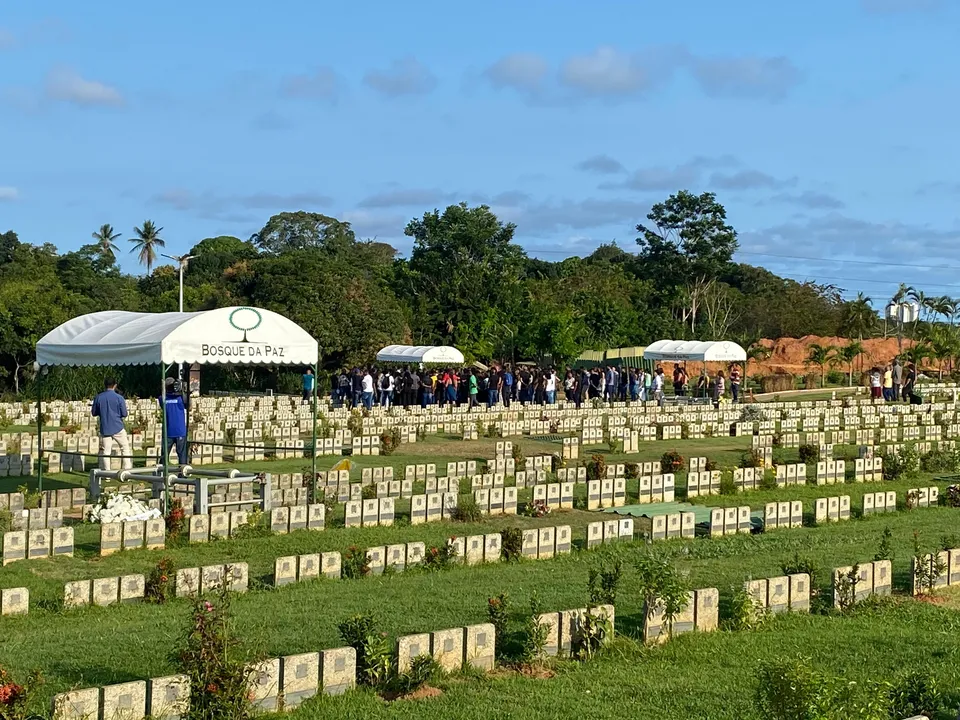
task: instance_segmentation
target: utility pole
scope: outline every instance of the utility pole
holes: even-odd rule
[[[183,288],[184,274],[188,261],[195,258],[196,256],[189,255],[175,256],[162,254],[162,256],[172,260],[178,264],[179,268],[179,312],[184,312],[183,301]]]

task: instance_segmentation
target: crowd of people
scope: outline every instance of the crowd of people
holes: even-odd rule
[[[507,364],[486,369],[470,368],[452,369],[378,368],[374,367],[345,369],[331,376],[330,395],[335,406],[352,408],[380,406],[425,407],[436,405],[494,406],[501,403],[507,408],[513,403],[551,405],[562,399],[577,405],[597,399],[608,402],[625,401],[652,401],[663,405],[670,388],[677,397],[689,396],[719,403],[729,391],[734,403],[740,400],[741,372],[738,365],[730,366],[728,375],[721,370],[711,377],[704,368],[692,384],[685,365],[679,363],[674,366],[671,385],[663,368],[630,368],[613,366],[562,370],[523,364],[515,367]],[[315,378],[309,369],[303,377],[303,401],[309,402],[314,391]]]
[[[898,359],[894,358],[890,363],[883,367],[876,366],[872,368],[869,375],[870,379],[871,395],[873,399],[882,399],[888,402],[892,402],[901,400],[915,403],[919,402],[915,389],[917,378],[917,369],[915,363],[908,362],[905,372]]]

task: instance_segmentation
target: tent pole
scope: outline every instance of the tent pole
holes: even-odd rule
[[[164,491],[163,506],[164,516],[169,511],[169,474],[168,470],[169,460],[169,450],[167,433],[165,380],[166,380],[167,365],[161,360],[160,366],[161,394],[160,393],[161,411],[161,420],[162,436],[161,441],[162,463],[164,478]]]
[[[313,489],[310,494],[312,496],[315,491],[316,486],[317,466],[317,388],[319,380],[317,373],[317,362],[312,365],[313,377],[312,404],[312,441],[313,445],[312,458],[312,482]]]
[[[43,367],[37,369],[37,378],[36,376],[37,388],[36,394],[37,402],[37,413],[38,447],[37,474],[38,482],[38,490],[42,495],[43,489],[43,419],[41,407],[42,401],[42,387]]]

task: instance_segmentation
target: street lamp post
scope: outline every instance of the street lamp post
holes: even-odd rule
[[[179,312],[183,313],[183,288],[184,272],[188,262],[190,259],[194,259],[196,256],[189,255],[175,256],[163,254],[161,255],[178,263],[179,269]]]

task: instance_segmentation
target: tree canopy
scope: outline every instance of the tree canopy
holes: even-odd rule
[[[409,258],[397,258],[396,250],[385,243],[357,238],[349,223],[320,213],[298,211],[275,214],[248,241],[232,236],[205,237],[194,242],[184,277],[185,308],[195,310],[247,303],[278,311],[301,324],[319,340],[323,371],[370,361],[378,348],[389,343],[455,344],[470,358],[569,361],[587,349],[642,345],[666,337],[682,339],[748,338],[842,334],[860,340],[877,331],[878,319],[867,296],[846,303],[838,287],[786,280],[765,269],[733,262],[738,236],[714,194],[681,191],[654,206],[644,222],[639,223],[636,254],[613,244],[601,245],[591,255],[552,261],[529,257],[515,239],[516,226],[500,219],[487,205],[454,204],[410,220],[404,232],[414,241]],[[179,289],[177,269],[167,265],[154,266],[163,228],[146,220],[129,239],[148,272],[139,278],[123,273],[116,264],[116,243],[121,236],[107,222],[90,232],[91,243],[63,254],[50,244],[26,244],[11,230],[0,235],[0,381],[15,392],[30,378],[34,342],[46,332],[76,314],[108,309],[160,312],[177,310]],[[955,318],[957,305],[948,298],[932,298],[905,286],[902,296],[922,300],[927,322],[938,316]],[[266,373],[245,378],[244,382],[273,383],[277,378]],[[947,341],[938,337],[938,355],[946,353]]]

